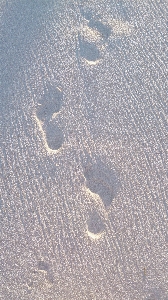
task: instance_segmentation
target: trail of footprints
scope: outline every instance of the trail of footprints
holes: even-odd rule
[[[123,35],[128,35],[131,33],[132,29],[129,23],[118,20],[113,20],[107,24],[100,21],[98,17],[93,16],[92,12],[85,12],[81,9],[81,13],[85,20],[86,27],[82,28],[82,34],[78,33],[79,48],[80,52],[80,57],[84,59],[89,65],[96,65],[102,58],[101,52],[97,46],[97,41],[102,42],[98,44],[106,44],[109,38],[113,33],[113,36],[117,35],[119,36]],[[104,209],[107,212],[110,207],[113,200],[116,196],[119,185],[117,176],[115,171],[108,168],[103,164],[99,160],[99,162],[88,167],[84,173],[86,189],[92,194],[93,198],[97,199]],[[88,236],[94,239],[99,239],[102,235],[104,231],[105,227],[103,222],[100,216],[97,211],[93,211],[88,219],[87,224],[87,230]]]
[[[112,31],[119,34],[123,33],[127,34],[131,31],[129,25],[120,21],[114,20],[111,22],[111,26],[102,23],[99,19],[94,17],[91,12],[84,13],[86,12],[81,11],[81,15],[84,17],[87,24],[84,31],[82,29],[82,34],[78,32],[79,50],[80,58],[85,60],[88,64],[93,65],[97,64],[102,57],[100,52],[93,40],[97,41],[97,37],[105,42],[111,36]],[[60,88],[55,88],[51,86],[46,89],[46,90],[38,105],[36,112],[36,117],[43,132],[45,139],[46,148],[49,150],[59,150],[63,143],[63,134],[56,123],[56,118],[60,111],[63,97],[63,94]],[[85,183],[85,187],[92,195],[96,199],[103,205],[105,211],[107,212],[112,202],[116,195],[118,187],[117,178],[115,171],[109,169],[99,162],[91,165],[84,170]],[[93,239],[99,239],[102,235],[104,231],[104,224],[100,216],[97,211],[93,211],[87,221],[87,235]],[[40,262],[39,269],[46,271],[46,266]],[[89,40],[89,35],[92,38]]]

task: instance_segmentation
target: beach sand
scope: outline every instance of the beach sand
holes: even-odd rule
[[[3,0],[0,5],[1,27],[1,95],[0,99],[1,123],[1,154],[1,242],[0,246],[1,260],[0,299],[5,300],[39,299],[52,300],[168,300],[168,212],[166,163],[167,133],[166,46],[166,1],[148,0],[136,1],[92,0],[86,1],[34,0]]]

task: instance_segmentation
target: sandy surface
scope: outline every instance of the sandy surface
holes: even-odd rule
[[[141,1],[107,0],[70,1],[62,0],[15,0],[11,1],[3,0],[0,5],[1,27],[1,95],[0,99],[1,125],[1,242],[0,247],[1,259],[0,300],[40,299],[51,300],[168,300],[168,213],[166,165],[167,129],[166,116],[167,111],[166,78],[166,1],[150,0]]]

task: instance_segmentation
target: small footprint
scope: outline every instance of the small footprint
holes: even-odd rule
[[[97,30],[102,36],[103,37],[107,39],[111,34],[111,28],[108,26],[99,21],[100,20],[91,19],[88,24],[89,27]]]
[[[106,25],[98,19],[102,17],[99,15],[96,16],[89,10],[84,11],[84,10],[81,5],[80,10],[81,14],[84,18],[84,19],[88,21],[88,27],[97,31],[102,37],[107,39],[111,34],[111,27],[108,25],[110,24]]]
[[[134,26],[127,21],[123,21],[121,17],[118,19],[113,19],[109,18],[104,22],[99,20],[102,19],[100,15],[95,15],[90,11],[84,11],[82,7],[81,10],[81,14],[87,21],[87,26],[92,29],[97,31],[103,38],[107,40],[111,35],[114,39],[115,36],[129,36],[134,30]]]
[[[40,128],[42,131],[45,138],[46,146],[46,148],[48,148],[52,150],[56,150],[60,149],[63,143],[63,134],[61,130],[57,125],[55,119],[56,116],[59,112],[61,108],[62,101],[63,95],[62,91],[58,88],[53,88],[55,87],[50,86],[44,94],[42,98],[39,102],[39,104],[36,110],[36,117],[38,121]]]
[[[33,287],[33,281],[29,279],[27,281],[27,287],[28,293],[29,295],[32,291]]]
[[[95,65],[99,62],[102,57],[102,55],[99,50],[97,46],[98,45],[97,43],[99,42],[99,46],[103,47],[102,46],[102,41],[104,45],[104,39],[108,39],[108,38],[111,34],[111,27],[108,26],[104,24],[100,21],[92,17],[91,13],[89,18],[89,16],[87,16],[88,21],[86,26],[82,27],[82,35],[78,34],[79,47],[80,51],[80,56],[85,59],[87,63],[91,65]]]
[[[42,261],[39,261],[38,264],[38,270],[44,272],[48,272],[49,268],[49,266],[46,262]]]
[[[104,231],[104,225],[98,213],[97,212],[93,212],[87,222],[87,230],[88,236],[92,238],[93,239],[99,239],[102,235]]]
[[[42,273],[44,273],[45,277],[45,278],[50,286],[53,282],[53,275],[51,269],[49,268],[49,264],[42,260],[38,262],[38,271]]]
[[[45,288],[51,288],[53,284],[53,276],[52,271],[49,266],[49,264],[42,259],[37,262],[37,270],[35,270],[31,273],[30,271],[30,276],[27,281],[27,293],[30,294],[34,291],[38,289]]]
[[[100,57],[100,54],[98,49],[95,44],[87,41],[79,35],[78,37],[79,41],[80,55],[82,57],[90,64],[95,64],[99,61]]]
[[[86,187],[93,193],[99,195],[105,207],[106,208],[107,208],[111,205],[112,201],[116,195],[118,187],[118,182],[116,174],[114,170],[111,170],[104,165],[100,162],[96,164],[91,166],[85,170],[84,174],[86,181]]]
[[[63,138],[64,140],[63,134],[61,130],[56,124],[55,125],[53,120],[52,122],[50,122],[46,123],[44,127],[42,127],[46,129],[45,130],[46,142],[49,148],[53,150],[57,150],[60,149],[63,143]]]
[[[51,118],[53,114],[57,113],[60,111],[63,95],[63,94],[59,88],[56,88],[50,87],[46,93],[44,95],[40,102],[36,112],[37,117],[40,121],[44,121]]]

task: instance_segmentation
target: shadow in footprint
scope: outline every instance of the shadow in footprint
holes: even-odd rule
[[[86,187],[93,193],[97,194],[101,198],[105,208],[108,208],[111,204],[117,193],[119,187],[119,183],[115,170],[112,170],[107,167],[102,163],[98,162],[85,170],[84,174],[86,181]]]
[[[41,121],[49,120],[54,113],[58,113],[60,111],[62,102],[63,94],[60,89],[50,86],[44,94],[42,98],[36,111],[37,118]]]
[[[80,11],[82,15],[85,19],[89,21],[88,26],[93,29],[96,29],[104,38],[108,38],[111,34],[111,28],[108,26],[102,23],[101,21],[97,20],[96,21],[96,17],[97,19],[101,16],[96,15],[98,16],[93,16],[93,14],[90,10],[86,10],[86,12],[81,5],[80,10]]]
[[[88,43],[90,42],[86,41],[79,36],[79,42],[80,52],[80,56],[84,58],[89,62],[95,62],[100,59],[100,54],[98,48],[92,43]]]
[[[43,261],[39,261],[38,264],[38,270],[44,272],[48,272],[49,268],[48,264],[47,263]]]
[[[99,239],[102,234],[104,230],[104,225],[98,213],[97,212],[93,212],[89,219],[88,218],[87,225],[87,230],[88,236],[89,236],[94,239]]]
[[[49,148],[53,150],[57,150],[62,147],[63,141],[63,134],[61,130],[62,129],[59,129],[57,125],[52,122],[48,122],[45,127],[45,130],[44,130],[46,137],[46,141]]]
[[[90,23],[88,24],[90,28],[95,29],[105,38],[107,39],[110,36],[111,32],[111,28],[105,25],[101,22],[97,20],[92,19],[88,22]]]
[[[42,260],[43,261],[39,261],[38,264],[38,271],[39,271],[45,274],[45,280],[47,280],[47,283],[51,285],[49,286],[52,286],[54,280],[52,272],[50,268],[49,269],[49,264]]]

